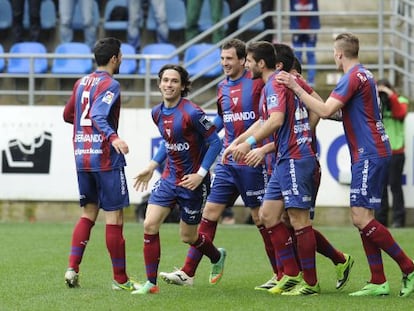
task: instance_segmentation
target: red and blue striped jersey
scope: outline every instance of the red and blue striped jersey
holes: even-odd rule
[[[110,143],[117,137],[117,133],[120,111],[121,100],[120,99],[120,85],[107,71],[96,71],[82,78],[75,83],[72,94],[64,109],[64,120],[73,124],[73,144],[77,171],[106,171],[125,166],[126,164],[124,155],[118,154]]]
[[[316,155],[312,147],[314,134],[310,126],[308,115],[308,111],[303,102],[295,95],[293,91],[275,81],[276,72],[270,76],[263,89],[261,99],[263,104],[264,114],[267,119],[271,113],[278,112],[284,113],[285,117],[283,125],[274,133],[274,140],[276,147],[276,161],[283,159],[299,159]]]
[[[295,13],[302,12],[315,12],[315,15],[307,16],[301,15],[294,16],[290,16],[290,29],[320,29],[320,23],[318,11],[319,11],[318,6],[318,0],[290,0],[290,8],[291,12]]]
[[[224,129],[223,146],[223,150],[229,146],[234,140],[236,138],[247,130],[254,122],[260,118],[260,96],[264,83],[262,79],[256,79],[252,80],[250,71],[245,71],[241,78],[234,80],[230,80],[228,77],[218,84],[217,95],[217,103],[218,115],[222,118]],[[230,157],[225,160],[227,165],[234,160]],[[256,145],[260,146],[263,144],[259,143]]]
[[[362,65],[358,63],[346,73],[342,77],[333,91],[330,96],[344,103],[342,110],[343,116],[343,125],[349,148],[352,163],[369,158],[388,157],[391,153],[390,144],[381,119],[379,98],[375,80],[371,72]]]
[[[165,142],[165,146],[167,154],[166,164],[162,174],[162,178],[171,180],[175,184],[180,183],[184,175],[196,173],[200,167],[208,148],[206,140],[210,135],[215,134],[216,128],[208,118],[203,110],[198,106],[187,99],[181,98],[180,102],[173,108],[166,108],[162,102],[152,109],[152,118]]]

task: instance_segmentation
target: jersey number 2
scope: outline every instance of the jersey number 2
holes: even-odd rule
[[[89,117],[90,102],[89,100],[90,92],[88,91],[83,91],[82,94],[82,107],[84,107],[81,116],[80,121],[80,125],[83,126],[92,126],[92,122],[90,118]]]

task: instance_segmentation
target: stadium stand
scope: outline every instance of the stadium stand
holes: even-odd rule
[[[88,73],[92,71],[93,63],[92,58],[76,58],[68,56],[67,58],[55,58],[52,65],[51,72],[57,74],[84,74]],[[89,55],[92,53],[91,50],[87,44],[79,42],[69,42],[67,43],[62,43],[57,46],[54,52],[56,54],[70,54]]]
[[[134,59],[128,59],[123,56],[128,55],[135,55],[135,51],[134,47],[126,43],[122,43],[121,47],[121,51],[123,55],[122,61],[119,72],[121,74],[135,74],[137,71],[137,61]]]
[[[127,0],[110,0],[106,3],[104,11],[103,28],[105,30],[127,30],[128,24],[128,5]]]
[[[36,42],[22,42],[13,44],[10,50],[10,54],[46,54],[47,53],[46,48],[42,43]],[[31,58],[10,58],[7,68],[7,73],[29,73],[31,70]],[[47,58],[33,58],[34,66],[34,73],[43,73],[47,72],[48,68],[48,63]]]
[[[10,2],[7,0],[0,0],[0,29],[4,30],[7,29],[11,28],[12,24],[12,19],[13,19],[12,15],[12,11]]]
[[[42,0],[40,8],[40,16],[41,28],[44,29],[52,29],[56,27],[57,21],[57,15],[55,3],[51,0]],[[25,29],[31,28],[30,27],[30,26],[28,0],[26,0],[23,19],[23,25]],[[0,6],[1,8],[1,3]]]
[[[165,56],[172,55],[172,57],[167,59],[158,59],[150,60],[149,69],[149,73],[152,75],[157,74],[160,69],[166,64],[170,63],[179,64],[179,58],[177,54],[173,55],[176,51],[175,45],[166,43],[152,43],[154,44],[149,44],[145,46],[142,50],[141,54],[145,56],[146,55],[158,55]],[[139,74],[143,74],[147,73],[147,63],[145,59],[141,59],[139,66]]]
[[[184,64],[191,77],[198,74],[204,77],[216,77],[222,73],[222,68],[220,64],[220,48],[213,44],[205,43],[199,43],[191,46],[185,51],[183,60]]]

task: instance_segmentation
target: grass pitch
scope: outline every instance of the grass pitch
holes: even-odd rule
[[[255,227],[250,225],[219,226],[216,237],[216,245],[227,249],[227,255],[224,278],[215,287],[208,284],[210,263],[204,258],[199,267],[193,287],[183,287],[166,284],[159,279],[160,293],[156,295],[132,295],[127,292],[111,291],[112,274],[109,257],[106,250],[104,234],[104,224],[99,223],[95,225],[81,268],[80,280],[81,288],[67,289],[64,283],[64,274],[67,264],[71,235],[74,223],[57,224],[41,223],[0,223],[1,254],[0,269],[0,310],[167,310],[171,311],[202,310],[313,310],[414,310],[414,295],[404,299],[397,297],[400,286],[401,274],[397,265],[385,254],[383,256],[386,274],[391,288],[391,295],[387,297],[348,297],[349,292],[361,289],[369,277],[368,266],[363,251],[358,231],[350,227],[317,227],[337,248],[353,255],[356,261],[348,284],[340,293],[335,290],[335,271],[331,262],[318,254],[317,260],[318,276],[322,291],[321,295],[312,297],[294,297],[274,296],[262,291],[255,291],[253,287],[268,280],[272,275],[271,269],[267,260],[260,235]],[[178,224],[164,224],[161,229],[161,243],[162,253],[159,271],[169,271],[183,264],[187,246],[179,241]],[[140,281],[145,281],[145,275],[142,251],[143,228],[141,223],[126,223],[124,232],[127,250],[127,269],[130,276]],[[394,237],[410,256],[414,258],[414,228],[392,229]]]

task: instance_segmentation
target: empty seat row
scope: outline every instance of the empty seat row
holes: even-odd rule
[[[145,57],[139,61],[139,67],[136,59],[128,58],[123,58],[120,69],[120,74],[145,74],[148,72],[152,75],[157,74],[161,67],[168,63],[178,64],[180,61],[175,45],[162,43],[153,43],[144,47],[141,54]],[[85,74],[91,72],[93,68],[92,52],[87,44],[77,42],[59,44],[55,49],[54,54],[61,54],[63,57],[55,57],[52,62],[51,73],[58,74]],[[183,64],[189,72],[190,76],[199,75],[207,77],[214,77],[220,75],[222,71],[220,63],[220,49],[214,45],[205,43],[191,45],[184,53]],[[0,72],[5,72],[13,74],[22,74],[31,72],[31,59],[26,57],[9,57],[7,66],[4,58],[0,56]],[[46,48],[42,43],[36,42],[20,42],[12,45],[9,52],[11,54],[27,54],[34,55],[47,53]],[[36,57],[33,59],[34,73],[46,73],[48,70],[48,58]],[[122,42],[121,49],[123,55],[135,55],[134,47]],[[4,53],[3,47],[0,44],[0,54]],[[167,60],[158,56],[170,56]],[[78,55],[83,55],[86,57],[72,57]],[[63,56],[68,54],[68,58]]]

